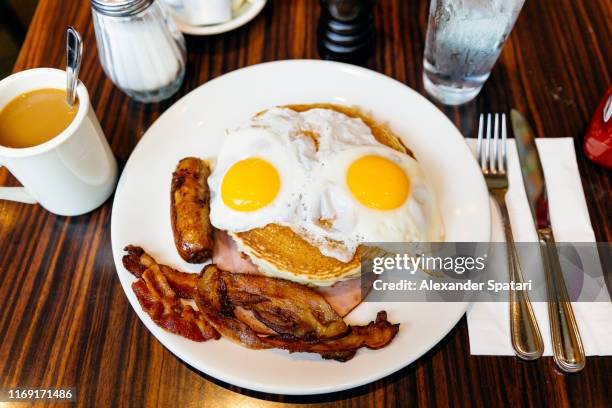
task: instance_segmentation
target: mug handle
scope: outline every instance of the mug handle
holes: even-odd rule
[[[37,202],[27,191],[24,187],[4,187],[0,186],[0,200],[6,200],[24,203],[31,204],[36,204]],[[0,163],[0,169],[4,166]]]

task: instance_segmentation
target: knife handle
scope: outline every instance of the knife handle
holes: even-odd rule
[[[535,360],[542,356],[544,349],[543,341],[527,291],[523,290],[511,290],[509,303],[510,321],[511,342],[516,355],[520,358],[526,360]],[[519,283],[523,283],[523,277],[519,260],[511,228],[510,220],[507,208],[505,204],[505,190],[492,191],[492,196],[496,199],[502,215],[505,236],[509,263],[509,277],[511,282]]]
[[[554,360],[559,368],[563,371],[569,373],[579,372],[584,368],[586,360],[582,342],[566,287],[552,230],[548,227],[539,229],[538,233],[546,278],[548,297],[548,307]]]

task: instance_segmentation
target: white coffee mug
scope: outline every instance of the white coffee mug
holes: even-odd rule
[[[183,0],[184,10],[188,20],[189,24],[196,25],[209,25],[222,23],[231,20],[232,16],[232,0]]]
[[[79,108],[75,117],[68,127],[55,137],[39,145],[26,148],[10,148],[0,145],[0,166],[5,165],[24,187],[0,187],[0,199],[39,204],[52,213],[68,216],[84,214],[100,206],[113,192],[117,178],[117,164],[91,105],[88,93],[84,85],[80,81],[77,88]],[[32,90],[47,88],[66,89],[66,71],[49,68],[37,68],[16,73],[0,81],[0,110],[9,102],[19,95]]]

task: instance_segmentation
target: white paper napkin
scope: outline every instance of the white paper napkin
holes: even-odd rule
[[[559,242],[596,242],[590,220],[575,155],[573,138],[549,138],[536,140],[544,171],[549,199],[551,221],[555,238]],[[508,304],[503,302],[480,302],[472,305],[467,314],[471,355],[514,355],[509,332],[509,311]],[[582,338],[586,355],[612,355],[612,302],[574,302],[573,309]],[[510,186],[506,199],[514,236],[516,242],[533,242],[538,240],[525,192],[514,140],[508,140],[508,169]],[[552,355],[547,307],[545,302],[533,302],[533,308],[543,337],[545,349],[544,355]],[[504,238],[502,223],[498,209],[495,203],[491,200],[492,216],[492,241],[503,242]],[[475,152],[475,140],[467,140]]]

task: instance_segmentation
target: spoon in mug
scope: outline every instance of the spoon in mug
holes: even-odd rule
[[[68,105],[73,106],[76,98],[76,88],[78,83],[78,79],[82,58],[82,52],[83,46],[81,37],[77,30],[70,26],[67,27],[66,60],[67,84],[67,96],[66,96]]]

